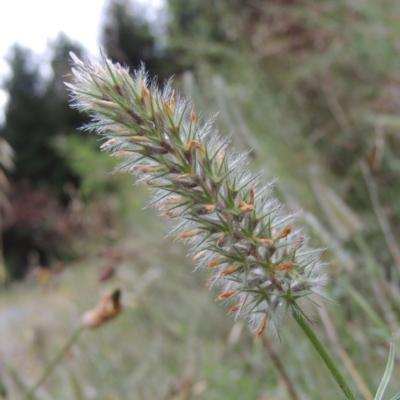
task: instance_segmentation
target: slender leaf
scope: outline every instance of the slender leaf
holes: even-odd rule
[[[388,361],[384,375],[382,379],[375,397],[375,400],[382,400],[387,386],[391,376],[394,364],[394,338],[392,334],[392,338],[390,344],[390,349]]]
[[[390,399],[392,400],[400,400],[400,392],[398,392],[395,396]]]

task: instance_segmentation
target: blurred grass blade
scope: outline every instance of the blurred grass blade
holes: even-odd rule
[[[390,399],[392,400],[400,400],[400,392],[398,392],[395,396]]]
[[[391,376],[394,364],[394,337],[392,334],[392,338],[390,344],[390,349],[388,361],[385,372],[378,389],[377,393],[375,397],[375,400],[382,400],[385,391]],[[396,398],[397,394],[395,397]]]
[[[355,366],[350,356],[346,351],[344,347],[340,344],[339,337],[332,320],[323,302],[318,303],[319,306],[317,310],[320,316],[322,322],[325,329],[326,334],[332,346],[334,347],[335,351],[340,357],[343,363],[350,374],[352,378],[356,384],[360,392],[365,400],[373,400],[374,396]]]
[[[366,163],[360,160],[360,166],[373,208],[377,218],[377,221],[380,227],[387,244],[388,249],[397,268],[400,272],[400,249],[398,245],[390,224],[379,199],[378,191],[377,186],[374,180],[370,170]]]
[[[82,387],[75,375],[72,371],[70,371],[69,376],[69,381],[74,400],[83,400],[85,399]]]
[[[371,322],[385,333],[390,333],[386,324],[379,315],[369,304],[363,296],[348,282],[343,281],[343,286],[345,286],[348,292],[356,303],[358,304],[369,318]]]
[[[13,367],[9,366],[9,373],[12,380],[12,382],[15,388],[21,395],[27,393],[29,389],[29,385],[25,382],[21,376]],[[35,396],[30,399],[34,400],[39,400],[39,398]]]
[[[8,392],[6,386],[2,380],[0,376],[0,398],[8,399],[7,398]]]

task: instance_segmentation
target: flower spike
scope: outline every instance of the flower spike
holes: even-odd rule
[[[259,337],[267,326],[278,334],[279,323],[289,310],[301,308],[307,299],[314,304],[313,297],[320,295],[327,278],[321,273],[320,250],[307,249],[306,240],[294,226],[294,217],[285,213],[282,206],[272,196],[271,185],[261,186],[258,182],[259,178],[248,171],[248,153],[237,155],[226,139],[222,139],[213,127],[213,121],[203,121],[196,114],[190,101],[175,95],[169,81],[161,92],[154,82],[150,83],[144,65],[130,75],[128,70],[105,59],[100,63],[80,60],[72,54],[74,82],[66,84],[72,98],[72,106],[90,115],[93,121],[84,128],[95,131],[105,139],[102,150],[111,152],[111,156],[124,158],[121,170],[136,175],[140,182],[149,186],[154,196],[152,203],[162,211],[161,215],[173,218],[177,223],[174,242],[181,239],[192,246],[192,259],[200,269],[212,270],[213,274],[206,285],[219,287],[222,293],[216,298],[232,302],[229,313],[247,319],[254,334]]]

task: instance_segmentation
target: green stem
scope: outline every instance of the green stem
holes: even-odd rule
[[[336,366],[331,357],[330,357],[310,326],[299,311],[293,310],[292,314],[294,318],[308,338],[320,356],[331,373],[341,389],[345,395],[347,399],[356,400],[356,398],[354,394],[347,384],[345,380]]]
[[[27,393],[24,400],[30,400],[34,399],[34,395],[37,390],[53,372],[55,368],[60,362],[78,338],[85,328],[83,326],[79,326],[73,333],[69,339],[53,360],[47,366],[41,376],[34,385]]]

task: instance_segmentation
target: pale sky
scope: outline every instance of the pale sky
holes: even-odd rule
[[[48,43],[55,39],[60,32],[64,32],[68,37],[81,43],[88,53],[98,57],[99,35],[100,24],[108,1],[104,0],[0,0],[0,81],[9,73],[8,66],[4,59],[11,45],[16,42],[31,49],[36,53],[40,55],[44,66],[42,71],[46,72],[46,61],[50,57],[45,51]],[[136,0],[137,3],[149,4],[149,13],[146,17],[151,18],[151,9],[159,9],[164,4],[164,0]],[[0,90],[0,124],[4,117],[3,112],[7,94]]]

